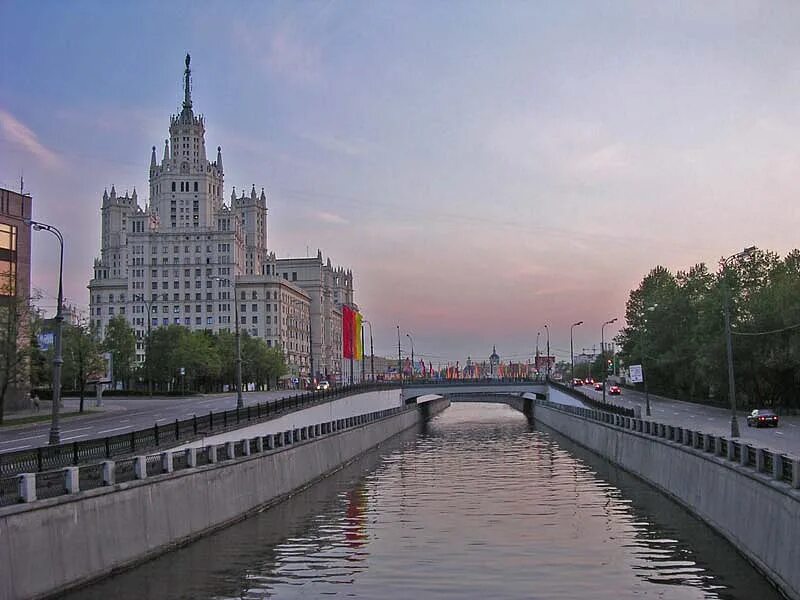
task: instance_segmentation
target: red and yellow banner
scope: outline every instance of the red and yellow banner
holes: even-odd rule
[[[361,332],[362,324],[362,315],[345,304],[342,308],[342,354],[344,358],[352,358],[355,360],[363,360],[363,352]]]

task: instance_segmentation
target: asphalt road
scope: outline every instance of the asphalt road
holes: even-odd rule
[[[145,397],[104,399],[102,411],[68,418],[60,421],[61,442],[82,441],[116,435],[144,428],[172,423],[177,419],[185,419],[197,415],[236,408],[236,397],[235,393],[181,398],[153,398]],[[48,444],[50,421],[40,423],[5,427],[0,430],[0,453],[39,447]],[[243,397],[246,406],[298,394],[297,390],[281,390],[268,392],[247,392]],[[66,398],[62,412],[78,411],[78,399]],[[86,408],[94,409],[94,398],[87,398]],[[42,414],[48,414],[49,406],[42,408]]]
[[[651,394],[650,399],[652,419],[663,423],[687,427],[709,434],[730,436],[730,410],[655,396]],[[740,430],[740,439],[774,451],[800,456],[800,416],[781,416],[779,428],[749,428],[746,422],[746,412],[741,411],[737,413]],[[645,398],[643,393],[622,388],[621,396],[610,396],[607,392],[606,400],[625,407],[641,406],[643,416],[645,416]],[[587,386],[575,388],[595,399],[602,399],[602,391],[596,391]]]

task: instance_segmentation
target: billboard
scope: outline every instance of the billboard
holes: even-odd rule
[[[537,355],[534,362],[535,369],[540,370],[548,369],[548,365],[551,370],[555,367],[555,357],[551,356]]]
[[[643,375],[642,365],[631,365],[629,368],[630,376],[630,380],[634,383],[640,383],[644,382]]]

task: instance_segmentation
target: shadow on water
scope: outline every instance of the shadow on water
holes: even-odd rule
[[[720,598],[737,598],[759,600],[784,598],[730,542],[679,504],[640,479],[576,443],[546,425],[536,423],[529,419],[529,431],[542,433],[552,440],[548,451],[552,460],[558,452],[567,452],[590,470],[593,475],[610,484],[605,493],[611,498],[627,500],[629,513],[633,518],[636,548],[644,551],[650,564],[633,567],[643,579],[660,584],[685,584],[687,568],[698,573],[715,573],[716,584],[710,586]],[[670,576],[670,568],[665,569],[659,565],[675,565],[674,580]]]
[[[342,542],[355,552],[364,542],[363,523],[366,500],[364,489],[365,478],[385,460],[386,456],[401,449],[420,435],[421,426],[401,433],[333,474],[280,503],[231,526],[128,570],[62,596],[66,600],[118,600],[220,598],[249,598],[255,583],[269,588],[269,579],[259,584],[247,578],[252,573],[272,573],[284,557],[276,552],[281,545],[295,538],[303,538],[304,552],[324,550],[324,545],[331,537],[319,531],[326,526],[326,521],[315,519],[320,514],[335,513],[342,504],[342,490],[346,490],[346,512]],[[321,540],[318,548],[309,547],[310,540]]]

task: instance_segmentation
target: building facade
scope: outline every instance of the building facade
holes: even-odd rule
[[[102,335],[110,319],[122,314],[131,324],[137,336],[137,357],[143,361],[148,329],[172,324],[215,332],[232,330],[234,326],[284,351],[291,374],[302,376],[335,374],[341,365],[341,303],[353,301],[352,272],[322,262],[322,252],[316,258],[280,259],[268,250],[267,201],[264,189],[236,192],[235,187],[225,203],[223,158],[220,145],[213,162],[206,157],[204,116],[193,113],[190,60],[187,54],[184,75],[184,98],[178,115],[172,115],[160,162],[152,146],[149,169],[149,201],[141,207],[135,188],[132,193],[118,194],[114,186],[103,194],[100,256],[94,262],[94,278],[89,282],[91,320]]]
[[[32,196],[0,188],[0,304],[12,318],[3,320],[5,329],[3,338],[11,343],[16,339],[19,351],[28,344],[28,316],[30,308],[31,240]],[[9,378],[9,387],[6,393],[4,405],[7,409],[28,408],[27,392],[30,386],[27,361],[18,362],[20,354],[10,359],[4,376]]]

